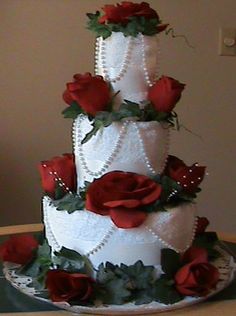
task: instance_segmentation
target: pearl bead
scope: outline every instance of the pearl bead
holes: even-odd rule
[[[131,55],[133,44],[133,39],[132,37],[128,37],[127,45],[126,50],[124,54],[123,60],[121,64],[121,68],[118,73],[114,78],[110,78],[108,68],[107,70],[106,63],[106,55],[107,57],[106,48],[106,41],[101,38],[100,39],[96,41],[95,48],[95,56],[98,56],[98,59],[95,59],[95,74],[98,74],[99,70],[98,63],[101,59],[102,73],[106,80],[114,83],[117,81],[121,80],[122,76],[123,77],[127,70],[127,68],[130,62]]]
[[[120,130],[120,134],[118,136],[112,151],[105,161],[101,169],[95,172],[89,169],[83,152],[83,148],[81,142],[83,137],[81,132],[80,129],[82,122],[87,118],[83,115],[80,115],[73,126],[74,132],[75,135],[78,130],[77,137],[75,136],[74,141],[74,147],[78,152],[79,159],[82,167],[85,171],[87,173],[91,176],[95,177],[99,177],[103,175],[105,173],[112,163],[119,151],[122,146],[125,133],[127,132],[128,122],[130,121],[125,121],[123,122]]]

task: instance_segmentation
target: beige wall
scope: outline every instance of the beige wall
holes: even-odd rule
[[[1,196],[0,225],[36,222],[41,220],[40,203],[41,190],[36,166],[39,161],[71,150],[70,126],[72,122],[63,119],[60,113],[65,106],[61,98],[64,85],[75,72],[93,71],[93,54],[94,36],[84,28],[86,21],[85,13],[94,11],[106,2],[113,3],[118,1],[78,0],[2,0],[0,4],[0,114],[1,144],[0,186]],[[196,49],[188,48],[183,40],[162,36],[161,72],[174,77],[188,84],[183,99],[177,108],[181,121],[185,127],[191,129],[192,134],[184,130],[173,134],[171,152],[183,158],[189,163],[197,161],[208,166],[209,175],[203,185],[203,191],[198,201],[200,214],[205,214],[210,218],[213,228],[232,232],[236,232],[235,188],[235,143],[236,85],[236,57],[220,57],[217,53],[219,26],[231,26],[236,28],[236,0],[157,0],[148,2],[158,11],[165,22],[169,22],[179,34],[185,34]],[[193,133],[199,134],[201,138],[194,136]]]

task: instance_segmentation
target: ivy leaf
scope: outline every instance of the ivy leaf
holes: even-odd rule
[[[174,286],[174,281],[173,281],[169,279],[165,277],[167,276],[162,276],[161,278],[156,281],[152,289],[152,293],[154,300],[160,303],[166,304],[167,305],[176,303],[182,300],[183,298],[183,296],[179,293],[177,291]]]
[[[92,122],[92,127],[93,127],[90,132],[87,133],[84,138],[81,142],[81,144],[84,144],[89,141],[92,137],[96,135],[99,130],[104,127],[104,125],[103,121],[95,117],[93,123]]]
[[[144,289],[146,290],[138,291],[135,293],[135,299],[134,297],[135,303],[135,305],[149,304],[150,303],[153,301],[153,296],[150,290]]]
[[[144,289],[148,288],[151,282],[153,282],[154,278],[154,270],[155,270],[153,266],[144,266],[144,264],[140,260],[135,263],[135,264],[128,266],[121,264],[120,269],[125,276],[123,278],[127,279],[126,275],[127,276],[128,276],[129,281],[132,288],[136,290]]]
[[[85,202],[83,198],[76,194],[66,194],[64,197],[59,200],[54,200],[53,203],[57,210],[60,211],[65,211],[65,210],[70,214],[74,212],[74,211],[83,210],[85,206]]]
[[[20,267],[19,273],[28,276],[32,277],[33,279],[32,285],[39,290],[43,289],[45,281],[46,275],[48,271],[52,264],[51,253],[51,249],[46,240],[45,240],[43,244],[39,246],[36,254],[32,261],[27,264],[21,268]]]
[[[168,278],[174,278],[175,275],[178,270],[180,269],[181,265],[180,254],[171,249],[165,248],[161,250],[161,264],[163,272],[165,273]]]
[[[137,103],[126,100],[124,100],[124,103],[122,103],[118,111],[115,113],[114,114],[118,116],[116,117],[120,117],[120,119],[131,117],[139,117],[141,113],[140,107]]]
[[[103,294],[100,298],[104,304],[110,304],[121,305],[125,303],[130,299],[131,293],[126,287],[126,281],[121,279],[113,279],[115,280],[111,280],[103,285],[102,290],[103,288]]]
[[[65,109],[62,111],[62,113],[64,117],[65,118],[69,118],[76,119],[78,115],[84,113],[84,112],[81,107],[80,107],[76,101],[73,101],[70,106],[69,106]]]
[[[87,258],[81,255],[77,252],[73,250],[68,249],[64,247],[63,246],[59,252],[54,252],[55,257],[53,257],[53,264],[57,265],[58,268],[67,271],[74,273],[76,272],[83,273],[91,272],[91,266]]]
[[[66,192],[63,188],[64,187],[59,186],[58,182],[55,183],[55,188],[54,199],[57,200],[63,198],[65,196]]]

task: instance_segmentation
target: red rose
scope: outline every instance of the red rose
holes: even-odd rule
[[[169,77],[162,76],[153,86],[149,88],[148,95],[148,100],[151,101],[155,109],[159,112],[171,112],[180,98],[185,85],[176,80]]]
[[[94,280],[88,276],[84,274],[76,273],[69,273],[65,271],[61,270],[49,270],[46,277],[46,288],[48,289],[50,297],[53,302],[68,302],[74,300],[84,302],[90,298],[93,291],[93,286]]]
[[[202,166],[198,166],[196,163],[191,166],[187,166],[183,161],[178,158],[174,156],[169,155],[166,167],[164,173],[171,178],[181,185],[184,191],[188,193],[195,193],[198,187],[202,181],[204,177],[205,173],[205,168],[207,167]]]
[[[178,292],[186,296],[204,296],[208,294],[216,285],[219,279],[219,272],[217,268],[208,262],[207,255],[207,251],[202,248],[191,247],[183,256],[183,261],[187,263],[176,273],[175,278],[175,285]]]
[[[209,224],[209,220],[205,217],[197,217],[197,225],[195,233],[195,237],[196,236],[200,235],[204,233],[206,229]]]
[[[33,257],[34,252],[38,247],[38,242],[32,235],[22,234],[23,235],[12,236],[0,246],[0,259],[3,261],[11,262],[19,264],[25,264],[29,262]]]
[[[117,4],[117,6],[113,5],[106,5],[102,8],[105,14],[99,19],[99,23],[103,24],[106,23],[120,23],[124,25],[126,25],[130,20],[130,18],[135,17],[143,17],[147,19],[157,19],[159,22],[159,17],[155,10],[151,9],[149,5],[149,4],[145,2],[139,3],[135,3],[127,1],[124,1],[120,3],[122,4]]]
[[[129,172],[114,171],[104,175],[99,179],[95,180],[88,188],[85,207],[88,210],[101,215],[109,215],[117,227],[122,228],[129,228],[136,227],[142,224],[148,215],[142,209],[145,205],[149,205],[156,201],[160,197],[161,191],[161,186],[156,183],[148,177]]]
[[[63,93],[63,98],[66,103],[70,105],[75,100],[81,108],[87,113],[95,116],[98,111],[103,111],[107,109],[110,98],[111,100],[109,86],[102,76],[93,76],[89,73],[85,73],[84,75],[78,74],[74,75],[74,82],[67,83],[67,90]]]
[[[74,154],[65,154],[61,157],[55,157],[48,161],[43,161],[39,166],[39,171],[41,176],[41,180],[43,189],[47,194],[53,198],[55,198],[55,190],[58,185],[62,185],[61,188],[65,191],[65,195],[69,191],[76,191],[76,172],[74,160]]]

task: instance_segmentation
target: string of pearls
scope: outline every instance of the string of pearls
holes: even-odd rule
[[[81,142],[83,138],[82,132],[80,128],[82,122],[85,118],[84,116],[80,116],[77,120],[77,124],[73,126],[77,131],[77,137],[76,141],[78,154],[81,164],[81,165],[85,172],[91,176],[96,177],[102,176],[111,165],[115,158],[119,152],[120,148],[122,147],[122,143],[124,139],[124,135],[126,134],[129,121],[125,121],[123,122],[121,127],[120,132],[114,145],[112,151],[111,149],[111,153],[105,161],[99,171],[93,172],[88,166],[86,161],[81,143]]]
[[[61,248],[50,226],[47,210],[47,202],[45,197],[43,201],[44,207],[44,221],[47,233],[47,237],[50,241],[52,247],[54,251],[59,251]],[[101,240],[94,248],[86,253],[85,254],[86,257],[88,257],[95,254],[96,253],[104,247],[105,245],[113,234],[114,234],[115,230],[117,230],[116,226],[112,223],[110,227]]]
[[[162,162],[160,169],[161,170],[155,170],[151,164],[151,163],[146,153],[144,143],[138,126],[136,122],[133,122],[133,125],[136,131],[140,146],[140,149],[144,160],[148,169],[151,174],[155,175],[162,172],[165,167],[167,161],[167,157],[169,149],[169,128],[168,130],[168,134],[167,141],[165,147],[165,151],[163,155]]]
[[[55,182],[57,182],[59,186],[65,190],[70,194],[74,194],[70,191],[70,188],[64,183],[62,179],[58,174],[56,171],[49,171],[48,173],[53,177]],[[48,168],[47,164],[43,163],[43,165],[42,165],[45,169]]]
[[[160,173],[163,172],[166,166],[168,159],[169,150],[170,144],[170,130],[169,125],[167,128],[166,126],[167,132],[167,134],[165,147],[165,151],[163,155],[163,157],[164,157],[166,158],[162,159],[162,165],[161,163]]]
[[[62,248],[61,247],[56,238],[50,226],[49,220],[48,217],[48,210],[47,205],[48,199],[45,197],[43,200],[44,218],[44,225],[45,223],[47,237],[50,242],[52,247],[54,251],[58,251]]]
[[[127,37],[127,46],[125,51],[123,60],[121,64],[121,67],[117,75],[113,78],[110,77],[108,67],[107,69],[106,60],[107,53],[106,50],[106,41],[102,37],[98,37],[96,40],[95,47],[95,74],[98,75],[99,73],[99,67],[101,67],[102,73],[105,80],[114,83],[120,80],[125,74],[127,70],[130,61],[133,45],[133,37],[129,36],[131,37]]]
[[[159,69],[160,65],[159,66],[160,50],[160,46],[159,42],[158,37],[156,37],[157,41],[157,66],[155,75],[153,79],[151,79],[149,74],[148,72],[146,59],[145,46],[146,48],[145,42],[145,38],[143,34],[140,34],[141,40],[141,45],[142,63],[144,73],[144,77],[147,85],[150,87],[153,85],[158,77],[159,73]]]
[[[91,250],[84,255],[87,257],[91,256],[93,255],[103,248],[110,238],[114,233],[117,228],[112,224],[110,228],[106,234],[104,236],[100,242]]]
[[[192,233],[190,240],[187,244],[184,249],[177,248],[173,246],[160,237],[152,228],[146,225],[145,228],[161,243],[166,247],[173,250],[178,253],[181,253],[186,251],[191,245],[194,239],[197,226],[198,221],[197,217],[196,217],[193,224]]]

